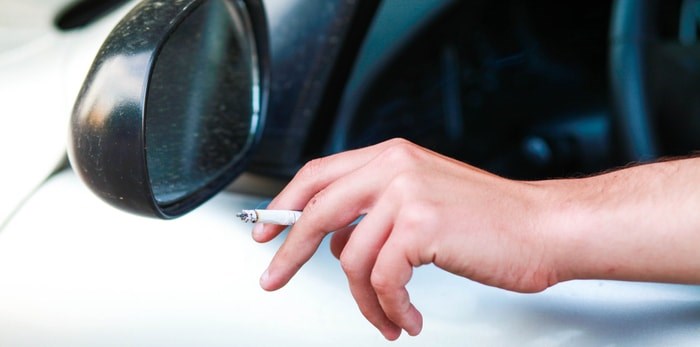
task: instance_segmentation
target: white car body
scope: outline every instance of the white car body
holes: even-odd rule
[[[576,281],[560,284],[539,294],[517,294],[481,285],[429,266],[417,269],[408,288],[416,305],[424,314],[424,331],[417,337],[402,336],[397,342],[387,342],[361,315],[349,293],[343,272],[325,245],[286,287],[272,294],[259,289],[258,280],[282,239],[261,246],[250,238],[250,226],[235,220],[235,211],[254,207],[270,197],[224,192],[192,213],[174,221],[150,220],[116,211],[91,194],[70,169],[50,175],[65,156],[67,127],[71,106],[99,44],[132,3],[83,29],[63,33],[53,27],[53,17],[69,0],[43,0],[19,1],[1,0],[0,5],[0,103],[3,110],[0,120],[0,157],[3,163],[0,186],[0,303],[0,346],[377,346],[432,346],[497,345],[514,346],[635,345],[697,346],[700,342],[700,288],[693,286],[603,281]]]

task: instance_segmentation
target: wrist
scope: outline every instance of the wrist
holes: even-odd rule
[[[562,203],[566,200],[563,188],[568,184],[562,181],[548,180],[549,181],[521,182],[524,189],[519,190],[524,198],[528,207],[528,212],[524,214],[525,220],[513,219],[517,226],[524,226],[527,231],[528,239],[525,243],[530,247],[529,251],[531,258],[524,271],[532,276],[537,284],[538,291],[554,285],[574,278],[569,258],[565,255],[570,251],[571,239],[562,231],[567,230],[567,213],[562,207]],[[570,208],[572,212],[576,208]]]
[[[542,181],[533,183],[539,188],[539,236],[543,241],[549,267],[554,279],[552,285],[557,283],[575,279],[591,278],[593,264],[596,260],[595,246],[591,244],[592,233],[589,231],[598,229],[592,216],[591,209],[595,204],[583,196],[589,183],[589,178],[583,179],[567,179]]]
[[[692,195],[687,193],[688,187],[676,183],[682,180],[676,163],[660,163],[634,167],[585,178],[541,182],[548,197],[543,229],[551,243],[554,268],[560,281],[576,279],[605,279],[643,281],[685,282],[695,277],[700,264],[697,254],[698,235],[697,228],[686,216],[696,216]]]

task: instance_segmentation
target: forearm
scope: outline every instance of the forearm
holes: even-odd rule
[[[543,219],[553,241],[551,245],[558,280],[596,278],[607,279],[672,282],[685,283],[700,283],[700,158],[696,158],[638,166],[588,178],[542,182],[551,215]]]

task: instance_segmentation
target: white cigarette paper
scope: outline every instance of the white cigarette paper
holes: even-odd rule
[[[296,223],[301,216],[303,212],[288,210],[273,210],[257,209],[255,210],[244,210],[236,215],[243,221],[249,223],[259,223],[281,225],[292,225]]]

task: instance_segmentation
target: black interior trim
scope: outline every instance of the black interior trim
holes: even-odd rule
[[[59,14],[55,19],[55,25],[60,29],[66,31],[84,27],[107,14],[112,10],[127,2],[129,0],[80,0],[72,4],[59,13]]]
[[[327,87],[321,99],[316,118],[309,133],[315,136],[309,136],[304,146],[302,154],[305,160],[319,155],[318,150],[324,147],[332,133],[332,128],[340,106],[340,102],[361,47],[379,6],[381,0],[365,0],[359,2],[352,19],[351,23],[337,57],[336,63],[328,80]]]

